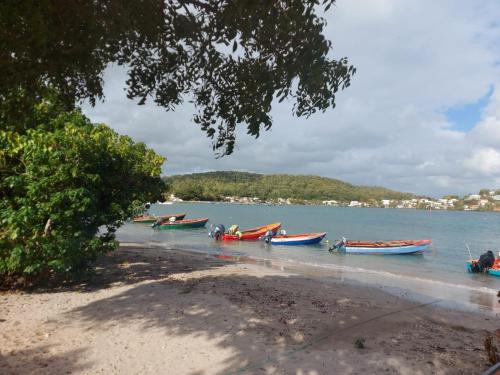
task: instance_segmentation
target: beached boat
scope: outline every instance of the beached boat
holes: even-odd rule
[[[281,223],[275,223],[255,228],[243,231],[237,231],[233,234],[226,233],[220,238],[225,241],[238,240],[257,240],[268,232],[272,232],[272,235],[276,235],[281,226]]]
[[[156,228],[161,229],[184,229],[204,227],[208,221],[210,219],[206,218],[202,218],[198,219],[183,220],[173,221],[166,221],[156,227]]]
[[[154,223],[158,221],[168,221],[170,218],[175,217],[175,220],[182,220],[187,215],[184,213],[180,214],[164,215],[161,216],[145,215],[134,217],[133,222],[136,223]]]
[[[492,267],[487,269],[484,273],[494,276],[500,277],[500,257],[497,257]],[[470,260],[468,261],[467,262],[467,271],[472,273],[473,271],[472,266],[473,262],[477,262],[477,260]]]
[[[352,241],[343,239],[335,244],[330,250],[336,250],[341,252],[363,254],[378,254],[382,255],[419,253],[427,250],[432,243],[432,240],[403,240],[381,241]]]
[[[326,231],[321,233],[313,233],[299,234],[279,235],[270,237],[268,242],[274,245],[301,245],[316,244],[320,242],[327,235]]]

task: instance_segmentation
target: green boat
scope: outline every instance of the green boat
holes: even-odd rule
[[[165,222],[155,228],[162,229],[184,229],[195,228],[204,227],[208,221],[210,219],[206,218],[203,218],[199,219],[181,220],[169,222]]]

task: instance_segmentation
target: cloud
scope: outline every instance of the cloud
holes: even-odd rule
[[[471,157],[465,160],[464,164],[468,169],[482,173],[486,175],[494,175],[500,173],[500,152],[494,149],[490,148],[486,148],[475,151]]]
[[[273,104],[273,128],[256,139],[247,135],[243,127],[238,130],[237,148],[233,156],[214,159],[210,141],[192,121],[193,107],[187,102],[170,113],[149,103],[141,107],[126,99],[124,91],[125,71],[115,67],[109,68],[105,75],[106,101],[92,109],[85,105],[85,113],[95,122],[104,122],[121,132],[143,141],[168,158],[163,172],[171,174],[218,170],[243,170],[268,173],[316,174],[345,180],[356,184],[385,186],[390,188],[436,196],[449,193],[464,194],[488,186],[497,188],[500,180],[499,154],[500,150],[500,29],[497,19],[500,12],[500,2],[493,0],[462,1],[374,0],[338,0],[333,10],[327,13],[328,23],[326,34],[333,43],[335,57],[347,56],[358,69],[350,88],[339,93],[336,109],[304,118],[294,118],[291,114],[291,103]],[[468,132],[458,131],[445,114],[448,109],[476,102],[492,88],[493,92],[479,122]]]

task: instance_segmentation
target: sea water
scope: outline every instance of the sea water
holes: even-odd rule
[[[149,225],[126,223],[117,233],[118,239],[125,242],[152,243],[159,247],[192,250],[209,254],[244,255],[256,260],[271,262],[285,269],[306,270],[310,273],[342,278],[383,287],[394,292],[404,294],[408,291],[425,302],[434,299],[463,306],[472,306],[500,314],[500,305],[496,300],[496,294],[500,287],[500,277],[466,273],[465,262],[470,257],[466,247],[467,243],[474,259],[487,250],[492,250],[497,255],[500,250],[500,214],[491,212],[433,211],[405,209],[352,208],[342,207],[285,205],[279,206],[208,203],[177,203],[172,205],[153,205],[149,211],[156,215],[187,213],[186,218],[210,218],[206,228],[179,230],[153,230]],[[328,232],[326,239],[318,245],[298,246],[274,246],[261,241],[245,241],[217,242],[207,236],[210,224],[224,224],[226,228],[236,223],[242,230],[280,221],[287,233]],[[426,253],[413,255],[365,255],[334,253],[328,252],[329,244],[343,237],[355,240],[432,239],[433,245]]]

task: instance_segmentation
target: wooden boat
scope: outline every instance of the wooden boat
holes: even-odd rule
[[[327,233],[323,232],[324,233],[312,233],[300,234],[280,235],[274,236],[269,239],[269,243],[276,245],[302,245],[315,244],[320,242],[325,237]]]
[[[145,215],[134,217],[133,222],[136,223],[154,223],[160,220],[162,221],[166,221],[170,219],[171,217],[175,217],[176,220],[182,220],[186,216],[185,212],[180,214],[164,215],[161,216]]]
[[[155,228],[162,229],[184,229],[204,227],[205,226],[209,219],[207,218],[201,218],[199,219],[180,220],[176,221],[166,221],[161,224]]]
[[[237,240],[258,240],[261,236],[265,235],[268,231],[272,232],[272,235],[276,235],[281,226],[281,223],[275,223],[255,228],[243,231],[239,231],[234,234],[225,233],[221,239],[226,241]]]
[[[492,276],[495,276],[500,277],[500,257],[496,257],[495,261],[492,267],[488,269],[484,272]],[[472,273],[472,264],[473,262],[477,262],[477,260],[471,260],[467,261],[467,271]]]
[[[353,241],[344,239],[336,244],[334,246],[331,250],[336,250],[347,253],[370,254],[379,254],[383,255],[398,254],[406,254],[419,253],[425,251],[432,244],[432,240],[403,240],[381,241]]]

